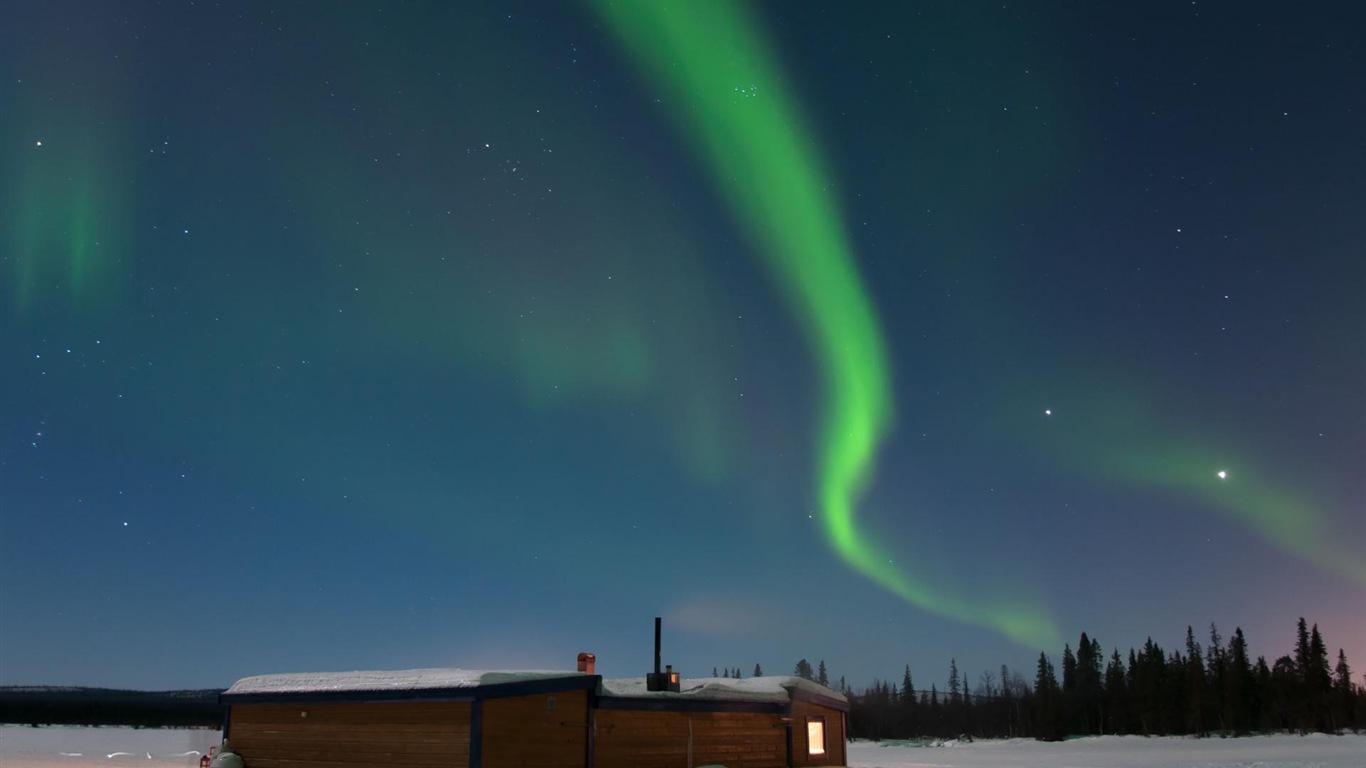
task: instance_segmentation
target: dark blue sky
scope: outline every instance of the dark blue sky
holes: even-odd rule
[[[755,244],[744,199],[786,192],[774,177],[716,168],[699,150],[708,94],[670,91],[591,4],[5,2],[0,18],[0,682],[159,688],[213,686],[268,672],[436,666],[562,668],[589,649],[609,676],[638,675],[651,663],[650,617],[666,616],[666,660],[693,676],[723,665],[786,672],[804,656],[859,685],[911,665],[919,683],[943,682],[952,656],[971,677],[1005,663],[1028,672],[1041,647],[1010,640],[990,612],[1004,605],[1071,643],[1085,630],[1108,648],[1181,643],[1187,625],[1245,629],[1255,654],[1288,653],[1303,615],[1358,667],[1366,663],[1366,257],[1366,122],[1359,10],[1267,4],[766,3],[753,7],[758,47],[740,58],[786,83],[790,115],[759,94],[754,115],[799,124],[884,348],[892,406],[853,521],[892,571],[924,588],[911,600],[862,575],[875,553],[838,551],[820,484],[830,380],[811,327],[783,290],[784,258]]]

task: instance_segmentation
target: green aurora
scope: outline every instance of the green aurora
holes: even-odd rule
[[[554,151],[605,129],[594,114],[553,88],[534,58],[508,61],[497,78],[481,78],[467,97],[481,108],[471,111],[434,88],[398,99],[391,88],[393,78],[422,80],[421,69],[377,68],[347,84],[361,103],[384,105],[369,114],[379,123],[431,122],[444,130],[405,133],[402,156],[381,162],[339,163],[352,146],[369,141],[371,123],[336,120],[326,102],[311,110],[289,102],[278,107],[289,119],[272,122],[261,141],[288,148],[270,179],[282,197],[300,201],[298,264],[310,264],[308,278],[343,299],[346,314],[309,315],[305,309],[295,321],[338,348],[353,365],[395,368],[420,361],[440,377],[459,370],[460,378],[510,390],[533,412],[585,413],[626,404],[627,415],[615,426],[655,445],[694,479],[714,485],[764,449],[734,428],[749,421],[731,385],[742,355],[729,345],[754,330],[734,318],[742,307],[728,285],[700,265],[713,243],[691,231],[679,212],[651,203],[668,192],[666,183],[637,182],[628,193],[617,193],[606,169],[633,167],[642,158],[607,144],[590,153]],[[271,279],[240,287],[265,305],[291,306],[287,292],[271,292],[302,278],[283,264]],[[522,109],[527,99],[540,105],[534,116],[512,128],[487,117]],[[348,6],[335,11],[342,25],[369,26],[368,9]],[[410,172],[423,183],[395,185],[400,161],[419,158],[426,164]],[[275,346],[274,329],[244,318],[255,344]],[[450,53],[467,69],[485,65],[479,50],[458,46]],[[373,33],[395,49],[406,45],[403,28],[374,28]],[[452,162],[440,160],[454,141],[473,149]],[[746,368],[747,384],[758,389],[764,366]],[[518,44],[495,30],[482,30],[497,46]],[[392,189],[382,202],[372,200],[372,189]],[[335,254],[344,254],[348,267],[338,271]],[[470,175],[484,180],[477,188],[463,182]],[[502,78],[522,84],[517,90],[502,86]],[[633,225],[601,226],[620,217]],[[782,425],[766,433],[789,436]],[[244,240],[239,248],[267,247]]]
[[[128,141],[132,126],[127,114],[128,89],[121,84],[117,72],[106,69],[91,75],[58,44],[41,50],[43,62],[36,77],[5,85],[16,106],[0,123],[0,214],[0,245],[6,257],[0,264],[0,276],[7,285],[3,294],[21,313],[28,314],[41,307],[82,310],[116,305],[129,265],[132,236],[133,167],[128,159],[135,154]],[[82,40],[83,52],[100,48],[97,40]],[[64,90],[65,83],[76,83],[73,93]],[[52,92],[64,92],[63,98],[52,97]]]
[[[117,269],[128,239],[129,206],[111,178],[115,175],[110,163],[101,159],[113,154],[100,137],[78,127],[64,126],[55,120],[49,130],[32,132],[48,138],[27,141],[28,159],[8,158],[3,194],[8,198],[2,209],[13,213],[14,220],[4,226],[3,242],[9,258],[9,297],[23,313],[44,302],[55,301],[69,307],[86,307],[107,301],[117,282]]]
[[[601,2],[596,5],[622,42],[670,97],[678,118],[711,167],[717,186],[800,318],[823,378],[826,395],[819,452],[818,488],[824,532],[835,551],[850,567],[919,607],[959,621],[994,628],[1022,645],[1056,644],[1059,633],[1045,611],[1027,606],[970,600],[941,588],[926,576],[899,569],[866,529],[856,523],[856,503],[872,478],[876,450],[893,425],[893,403],[886,349],[875,311],[862,284],[829,179],[778,66],[756,24],[739,5],[714,1],[684,4]]]
[[[1129,487],[1158,499],[1190,501],[1243,527],[1272,547],[1359,584],[1366,584],[1366,561],[1336,537],[1331,502],[1318,497],[1304,481],[1292,482],[1252,449],[1233,447],[1254,438],[1237,436],[1236,430],[1202,419],[1199,408],[1172,395],[1161,396],[1135,383],[1093,380],[1081,369],[1071,368],[1063,378],[1089,382],[1081,386],[1052,387],[1016,379],[1010,391],[998,393],[997,400],[1011,411],[999,413],[997,423],[1005,433],[1022,436],[1021,450],[1044,458],[1044,467],[1065,467],[1114,487]],[[1020,414],[1038,415],[1032,406],[1039,403],[1063,403],[1049,415],[1051,437],[1038,438],[1037,424],[1022,422]]]
[[[1152,451],[1122,452],[1106,461],[1104,468],[1115,479],[1199,499],[1206,505],[1240,523],[1271,545],[1362,584],[1366,584],[1366,562],[1356,553],[1334,541],[1331,524],[1305,494],[1289,492],[1275,483],[1273,476],[1253,460],[1193,443],[1190,447]],[[1211,457],[1225,457],[1224,463],[1211,462]]]
[[[1067,447],[1071,454],[1065,462],[1106,480],[1191,499],[1241,525],[1273,547],[1361,584],[1366,584],[1366,564],[1358,554],[1334,539],[1332,520],[1323,511],[1325,505],[1305,489],[1292,486],[1247,450],[1236,450],[1196,434],[1185,434],[1143,405],[1144,398],[1111,401],[1106,408],[1117,413],[1108,417],[1097,412],[1089,419],[1094,425],[1082,433],[1087,436]]]

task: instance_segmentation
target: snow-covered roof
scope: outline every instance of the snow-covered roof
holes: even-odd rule
[[[224,694],[228,696],[254,696],[365,693],[394,693],[470,689],[507,684],[589,677],[586,673],[543,670],[469,670],[449,668],[434,668],[393,671],[367,671],[277,674],[248,677],[237,681]],[[599,686],[600,696],[620,698],[656,698],[677,700],[787,703],[796,692],[846,702],[843,695],[805,679],[791,676],[769,676],[745,679],[717,678],[682,679],[679,692],[647,691],[644,678],[604,679]]]
[[[584,673],[565,671],[500,671],[435,668],[394,671],[362,671],[319,673],[294,673],[254,676],[241,679],[225,692],[229,695],[343,692],[407,691],[441,689],[458,689],[559,678],[584,677]]]
[[[651,697],[708,700],[760,701],[765,702],[785,703],[790,699],[792,690],[800,690],[808,694],[821,696],[843,702],[847,701],[843,695],[811,681],[796,676],[764,676],[744,679],[720,678],[696,678],[680,680],[680,692],[658,691],[647,691],[644,678],[604,679],[601,685],[601,695],[616,697]]]

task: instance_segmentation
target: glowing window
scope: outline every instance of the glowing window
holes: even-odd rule
[[[823,718],[812,718],[808,720],[807,727],[808,755],[823,755],[826,753],[825,742],[825,723]]]

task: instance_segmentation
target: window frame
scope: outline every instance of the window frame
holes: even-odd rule
[[[806,736],[807,742],[807,757],[826,757],[829,753],[827,742],[826,718],[822,716],[808,716],[806,720],[807,730]],[[812,726],[819,724],[819,731],[820,741],[819,745],[812,745]]]

